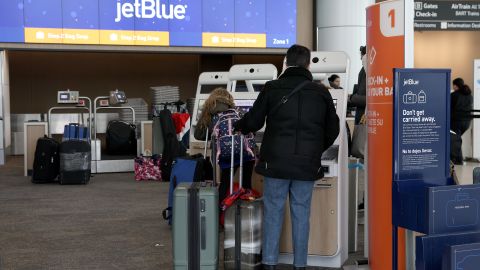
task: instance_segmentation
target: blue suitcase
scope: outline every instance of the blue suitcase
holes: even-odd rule
[[[181,183],[188,183],[204,181],[205,179],[205,162],[207,162],[202,155],[194,155],[196,156],[177,158],[172,165],[172,171],[170,177],[170,181],[168,201],[168,206],[163,212],[163,217],[171,226],[174,189]]]

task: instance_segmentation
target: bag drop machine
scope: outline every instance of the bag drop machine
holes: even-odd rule
[[[114,91],[110,91],[109,96],[100,96],[95,98],[93,104],[93,128],[92,151],[92,162],[91,169],[92,173],[103,173],[126,172],[134,172],[134,156],[119,156],[102,154],[101,140],[97,136],[98,129],[97,122],[98,118],[97,115],[100,110],[120,110],[127,109],[132,111],[132,115],[133,123],[135,123],[135,109],[130,106],[125,106],[119,107],[115,105],[123,104],[127,102],[127,97],[123,91],[116,90]],[[139,154],[139,149],[140,141],[137,137],[137,157]]]

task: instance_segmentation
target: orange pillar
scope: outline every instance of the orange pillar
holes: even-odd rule
[[[393,68],[399,68],[404,67],[405,59],[405,25],[401,19],[404,14],[404,1],[399,0],[380,3],[367,8],[367,99],[368,141],[368,191],[369,261],[371,270],[385,270],[392,269],[393,260],[392,251],[392,181],[393,139]],[[405,269],[405,242],[404,232],[399,230],[399,254],[398,261],[400,270]]]

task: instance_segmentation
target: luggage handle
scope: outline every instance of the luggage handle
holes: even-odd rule
[[[169,207],[165,208],[162,212],[162,216],[164,220],[170,220],[171,216],[172,218],[172,212],[171,214],[172,208],[173,207]]]
[[[204,158],[208,157],[207,156],[208,140],[209,133],[209,129],[207,126],[206,133],[204,148]]]
[[[234,153],[235,145],[235,138],[236,136],[240,136],[240,154],[239,175],[239,188],[243,188],[243,148],[244,144],[243,139],[244,141],[244,135],[242,134],[240,135],[231,135],[231,158],[230,179],[230,194],[233,194],[234,178],[234,161],[235,157]]]

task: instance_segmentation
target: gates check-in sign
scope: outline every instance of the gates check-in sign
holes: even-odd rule
[[[428,31],[445,30],[450,31],[454,30],[465,31],[476,31],[480,30],[480,1],[466,1],[458,0],[456,1],[415,1],[415,15],[414,24],[415,30],[422,31]]]
[[[421,180],[427,183],[443,185],[449,174],[449,143],[450,137],[449,133],[450,125],[450,70],[414,69],[396,69],[394,73],[395,78],[394,95],[395,93],[394,112],[394,180]]]
[[[296,43],[296,0],[0,0],[0,42],[30,43],[81,44],[173,46],[241,47],[262,48],[287,48]]]

